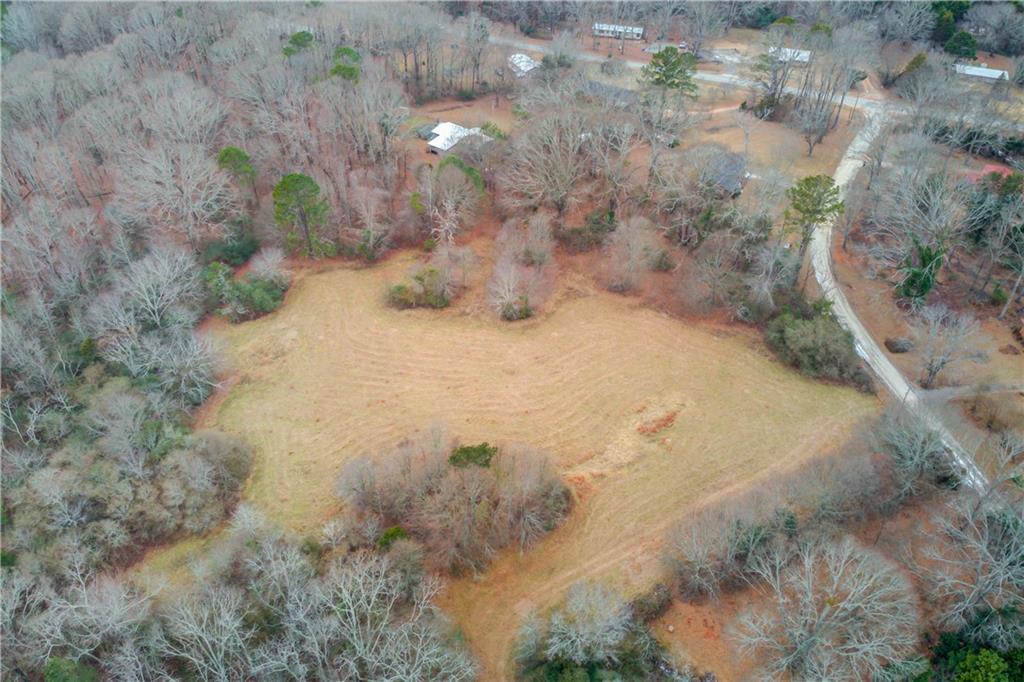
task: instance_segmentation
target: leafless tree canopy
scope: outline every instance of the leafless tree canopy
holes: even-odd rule
[[[913,326],[913,334],[920,347],[922,366],[920,382],[923,387],[931,388],[940,374],[947,368],[964,361],[978,362],[985,358],[985,354],[973,344],[980,327],[978,322],[968,314],[954,312],[939,303],[923,308]]]
[[[558,478],[544,454],[527,448],[503,446],[487,466],[459,466],[449,461],[458,443],[442,431],[435,430],[420,439],[406,442],[377,460],[357,460],[346,467],[338,482],[338,493],[360,513],[375,516],[385,525],[399,525],[425,545],[435,565],[455,573],[481,570],[499,549],[511,545],[524,549],[558,525],[569,509],[570,499],[568,491]]]
[[[767,676],[776,679],[788,674],[800,679],[863,679],[883,675],[887,666],[911,658],[916,650],[918,638],[918,612],[909,581],[889,561],[847,539],[804,541],[791,548],[779,543],[760,556],[751,570],[756,577],[756,585],[766,593],[767,605],[747,611],[739,618],[735,634],[743,651],[759,660]]]
[[[967,494],[953,501],[934,518],[940,535],[924,540],[922,551],[924,558],[917,571],[928,581],[930,598],[939,609],[941,625],[952,630],[966,629],[969,638],[983,645],[993,646],[1003,651],[1019,646],[1024,630],[1017,614],[1024,605],[1024,532],[1024,508],[1019,501],[994,500],[983,504]]]

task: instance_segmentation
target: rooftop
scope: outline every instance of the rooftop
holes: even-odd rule
[[[442,152],[448,151],[463,139],[470,136],[479,136],[489,141],[491,138],[482,132],[480,128],[466,128],[460,125],[450,122],[440,122],[431,132],[433,136],[428,142],[428,146]]]
[[[1004,70],[988,68],[984,66],[974,66],[963,64],[955,64],[954,69],[959,74],[995,80],[1009,80],[1008,72]]]
[[[509,56],[508,61],[510,68],[514,71],[516,75],[522,77],[542,64],[525,54],[517,53]]]
[[[791,61],[804,63],[809,62],[812,54],[810,51],[784,47],[769,47],[768,54],[780,61],[789,62]]]

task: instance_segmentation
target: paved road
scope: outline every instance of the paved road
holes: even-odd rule
[[[853,334],[857,352],[894,397],[919,414],[941,435],[944,443],[959,467],[966,482],[981,492],[988,490],[988,479],[977,466],[972,455],[957,440],[941,420],[923,400],[922,392],[907,380],[859,319],[837,281],[832,267],[831,248],[834,223],[818,225],[813,234],[810,247],[811,263],[823,294],[833,305],[833,310],[842,325]],[[836,184],[844,194],[845,188],[855,177],[873,140],[881,129],[883,120],[889,116],[905,114],[907,108],[890,103],[862,98],[855,105],[868,112],[868,121],[850,144],[834,174]],[[748,89],[757,86],[754,82],[734,75],[696,71],[693,77],[697,80]],[[523,50],[547,53],[551,51],[548,46],[502,36],[490,36],[492,43]],[[605,57],[584,51],[577,54],[578,59],[589,62],[603,62]],[[633,60],[623,59],[623,63],[631,69],[640,69],[646,64]],[[797,88],[788,87],[786,93],[797,94]]]

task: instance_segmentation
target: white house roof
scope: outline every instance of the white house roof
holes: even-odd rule
[[[428,142],[428,146],[443,152],[449,150],[467,136],[479,136],[487,140],[492,139],[482,132],[480,128],[467,128],[451,122],[440,122],[431,132],[434,136]]]
[[[954,64],[955,71],[959,74],[995,80],[1008,80],[1009,76],[1007,71],[1003,70],[960,64]]]
[[[509,55],[508,63],[517,76],[522,76],[542,65],[542,64],[525,54],[519,53]]]
[[[599,32],[611,32],[631,34],[642,34],[645,29],[641,26],[634,26],[600,23],[593,23],[593,30]]]
[[[769,47],[768,54],[780,61],[789,62],[809,62],[811,57],[811,52],[807,50],[801,50],[792,48],[780,47]]]

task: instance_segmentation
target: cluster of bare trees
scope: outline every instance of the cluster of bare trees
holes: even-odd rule
[[[868,176],[866,188],[878,197],[869,209],[851,211],[851,223],[861,216],[859,238],[879,269],[891,272],[897,283],[897,293],[919,307],[924,306],[947,263],[968,267],[970,289],[979,296],[989,297],[1001,306],[999,316],[1004,316],[1013,303],[1020,300],[1024,243],[1018,227],[1024,217],[1024,196],[1020,191],[1020,174],[974,179],[952,170],[952,149],[963,145],[945,136],[965,140],[988,120],[968,114],[972,123],[960,127],[955,117],[943,117],[940,131],[934,128],[931,119],[924,118],[894,129],[884,131],[874,149],[867,155]],[[937,89],[925,78],[924,92],[930,95]],[[973,257],[968,264],[960,258],[967,253]]]
[[[1024,539],[1020,490],[1011,482],[1021,470],[1024,446],[1019,433],[1001,432],[987,445],[999,466],[989,490],[959,489],[959,475],[938,431],[926,420],[897,406],[864,429],[847,450],[737,498],[701,510],[668,533],[664,559],[680,594],[687,599],[717,598],[723,591],[750,586],[761,595],[729,628],[744,653],[756,659],[766,677],[859,678],[922,674],[929,665],[916,656],[923,617],[917,603],[927,601],[934,627],[954,631],[969,645],[1007,651],[1020,646],[1021,556]],[[850,525],[873,517],[882,523],[874,537],[876,547],[891,515],[913,500],[927,500],[937,511],[928,529],[913,538],[912,550],[887,556],[844,534]],[[906,578],[906,570],[919,578],[917,589]]]
[[[762,661],[764,672],[775,680],[786,674],[798,679],[876,679],[915,657],[919,636],[919,616],[910,582],[891,561],[848,538],[802,540],[794,545],[773,542],[748,568],[754,581],[764,593],[764,605],[750,609],[738,618],[735,635],[743,652]]]
[[[440,586],[437,580],[406,569],[398,557],[360,550],[336,551],[320,565],[293,540],[272,528],[253,511],[242,508],[222,541],[216,557],[200,569],[199,584],[182,593],[157,595],[139,590],[123,578],[90,571],[77,561],[71,564],[67,587],[61,591],[32,580],[22,568],[7,572],[2,607],[5,674],[23,674],[55,660],[67,660],[115,679],[150,679],[181,676],[212,680],[293,676],[303,679],[471,680],[476,672],[467,654],[453,643],[449,627],[430,602]]]
[[[755,112],[763,118],[787,116],[803,135],[810,156],[828,132],[838,126],[850,89],[867,75],[862,68],[873,66],[879,51],[877,32],[874,26],[865,22],[857,21],[833,27],[827,24],[817,23],[808,28],[792,22],[773,25],[765,34],[766,50],[756,65],[763,98],[756,104]]]
[[[139,628],[129,613],[137,604],[100,581],[94,594],[84,575],[130,560],[153,541],[212,529],[234,505],[250,462],[242,443],[218,434],[189,434],[188,410],[204,401],[216,384],[217,358],[210,340],[194,331],[207,295],[197,257],[211,243],[223,245],[254,218],[265,229],[266,217],[252,214],[271,181],[298,167],[334,182],[371,162],[384,170],[361,183],[387,191],[397,171],[392,147],[404,114],[404,94],[385,69],[370,60],[353,80],[328,76],[336,44],[364,44],[373,33],[363,13],[282,6],[254,12],[242,7],[98,3],[89,6],[19,5],[4,26],[2,193],[4,263],[3,426],[4,567],[15,561],[22,603],[4,611],[4,660],[35,675],[51,656],[101,662],[114,678],[140,677],[128,671],[141,645],[96,653],[115,638],[110,627]],[[252,274],[282,291],[288,283],[280,252],[269,248],[252,263]],[[332,210],[348,209],[358,230],[374,231],[374,213],[335,188],[347,186],[330,181]],[[286,58],[280,47],[303,28],[305,14],[315,35],[310,48]],[[32,655],[22,656],[15,634],[26,627],[29,618],[41,627]],[[230,144],[250,150],[233,149],[236,165],[223,165],[216,150]]]
[[[557,270],[557,265],[553,257],[554,246],[552,224],[552,216],[539,211],[527,220],[514,218],[506,221],[497,241],[498,254],[495,266],[488,284],[488,296],[492,307],[503,319],[511,321],[531,317],[550,293]]]
[[[651,680],[686,680],[697,679],[696,673],[688,668],[677,671],[646,626],[646,617],[638,612],[635,603],[627,603],[618,593],[600,584],[585,581],[575,583],[568,589],[563,603],[546,618],[531,612],[520,626],[516,646],[516,660],[522,680],[559,679],[581,679],[591,671],[596,671],[598,675]]]
[[[338,481],[338,493],[361,514],[377,518],[382,526],[397,526],[424,545],[433,565],[455,573],[482,570],[498,549],[511,545],[524,549],[558,525],[568,512],[571,502],[568,490],[557,476],[545,454],[528,448],[511,446],[502,447],[487,462],[465,465],[453,456],[459,443],[439,429],[435,429],[419,439],[405,442],[381,458],[355,460],[345,469]]]

